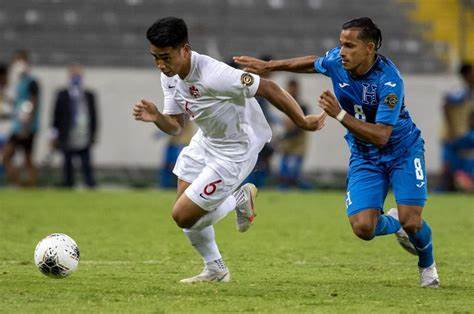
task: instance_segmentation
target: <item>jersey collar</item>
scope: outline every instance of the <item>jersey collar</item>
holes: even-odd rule
[[[372,66],[363,74],[359,76],[353,76],[349,74],[352,79],[363,79],[368,77],[377,67],[377,66],[381,59],[379,54],[376,54],[376,59]]]

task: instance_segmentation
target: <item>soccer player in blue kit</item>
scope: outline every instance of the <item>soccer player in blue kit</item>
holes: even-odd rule
[[[330,116],[338,120],[348,130],[345,137],[351,152],[347,181],[346,211],[354,233],[363,240],[371,240],[375,237],[390,234],[395,234],[400,244],[408,251],[418,256],[420,283],[421,287],[439,287],[439,279],[433,254],[431,230],[427,222],[422,219],[422,212],[427,196],[427,182],[424,155],[424,141],[419,130],[413,122],[405,105],[404,82],[396,66],[387,58],[377,53],[382,41],[381,31],[368,16],[344,22],[340,36],[340,45],[326,53],[324,57],[309,56],[290,59],[265,61],[245,56],[233,58],[237,63],[243,66],[245,71],[261,74],[273,71],[287,71],[301,73],[319,73],[331,78],[335,95],[329,91],[323,92],[319,99],[319,106]],[[384,214],[383,205],[390,185],[395,195],[397,207]]]

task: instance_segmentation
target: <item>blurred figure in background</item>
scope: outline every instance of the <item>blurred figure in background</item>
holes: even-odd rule
[[[84,88],[83,83],[83,71],[81,65],[74,64],[69,67],[69,82],[67,87],[58,91],[55,103],[52,127],[53,127],[53,147],[60,149],[63,154],[63,181],[62,185],[69,188],[74,186],[75,182],[74,173],[74,159],[79,158],[81,162],[81,168],[85,183],[87,187],[92,188],[96,186],[94,171],[92,164],[91,149],[96,140],[98,125],[98,117],[96,105],[96,98],[93,92]]]
[[[0,63],[0,118],[4,119],[4,113],[6,109],[5,106],[7,106],[10,101],[9,100],[7,94],[8,73],[8,67],[5,63]]]
[[[284,189],[292,187],[309,188],[309,184],[305,184],[301,179],[301,171],[307,146],[306,132],[299,128],[288,118],[284,116],[283,121],[283,125],[284,131],[278,145],[278,149],[282,156],[280,164],[279,182],[278,187]],[[287,90],[302,107],[304,114],[308,114],[308,109],[301,101],[299,94],[299,82],[295,79],[289,79],[287,86]]]
[[[255,168],[244,182],[245,183],[252,183],[260,188],[265,186],[269,177],[271,176],[271,160],[274,154],[274,150],[273,143],[269,142],[264,145],[263,149],[259,153],[257,162]],[[270,126],[273,130],[274,125],[278,123],[278,121],[274,114],[272,113],[270,103],[266,99],[262,97],[256,96],[255,98],[259,104],[262,110],[264,115]],[[259,58],[266,61],[269,61],[273,58],[269,55],[263,55]],[[261,77],[266,79],[270,78],[271,74],[269,71],[268,73],[262,74]]]
[[[468,118],[469,130],[462,136],[454,140],[448,144],[448,149],[452,151],[455,159],[456,169],[454,169],[454,184],[457,189],[466,192],[474,192],[474,111],[471,111]]]
[[[26,186],[35,186],[37,179],[37,170],[34,164],[33,155],[33,151],[36,134],[39,128],[39,112],[40,100],[39,102],[40,90],[37,80],[30,74],[30,68],[28,52],[23,50],[15,53],[10,69],[14,78],[10,83],[12,93],[10,94],[13,101],[12,124],[10,137],[4,149],[4,161],[8,182],[14,185],[18,185],[21,183]],[[25,182],[20,182],[20,173],[13,160],[15,154],[20,147],[24,152],[24,169],[26,169],[27,178]]]
[[[194,133],[194,126],[190,121],[186,121],[183,130],[181,134],[169,137],[168,143],[165,149],[162,167],[159,172],[159,186],[162,188],[176,188],[177,184],[177,179],[172,171],[174,168],[179,154],[184,147],[188,145]]]
[[[465,136],[470,132],[468,115],[474,110],[474,68],[472,64],[464,63],[460,68],[459,72],[465,86],[463,89],[455,92],[448,93],[445,97],[443,108],[444,118],[444,133],[442,137],[442,169],[441,182],[439,190],[444,191],[452,191],[456,189],[455,178],[454,174],[462,168],[461,156],[459,156],[459,151],[454,149],[452,142]]]
[[[7,97],[6,92],[7,88],[8,68],[6,64],[0,63],[0,120],[5,120],[9,117],[5,113],[5,108],[8,104],[7,103]],[[0,160],[2,161],[0,164],[0,184],[3,183],[4,174],[3,157],[3,149],[6,142],[6,136],[4,128],[5,123],[2,121],[0,131]]]

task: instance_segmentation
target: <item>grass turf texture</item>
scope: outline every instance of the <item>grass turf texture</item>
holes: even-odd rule
[[[233,278],[231,283],[185,285],[177,283],[181,278],[199,273],[203,263],[171,219],[170,210],[174,197],[174,192],[151,191],[76,192],[45,190],[41,191],[0,191],[0,312],[73,312],[78,311],[101,312],[311,312],[440,312],[469,313],[474,307],[474,272],[473,253],[474,197],[463,195],[435,195],[430,198],[425,215],[433,229],[437,261],[442,283],[442,289],[419,289],[416,258],[403,251],[392,236],[379,237],[369,242],[358,240],[351,232],[345,213],[343,192],[294,193],[262,192],[257,201],[258,218],[248,233],[240,234],[235,230],[233,213],[216,225],[217,240]],[[66,233],[75,239],[81,250],[79,270],[67,279],[57,280],[45,277],[36,268],[33,262],[33,252],[36,244],[43,236],[55,232]],[[386,205],[394,205],[391,197]]]

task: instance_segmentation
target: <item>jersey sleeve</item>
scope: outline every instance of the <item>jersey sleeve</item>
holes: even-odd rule
[[[386,79],[381,81],[380,92],[377,99],[378,105],[375,122],[378,123],[394,126],[397,122],[403,104],[404,98],[404,87],[402,79],[394,79],[390,80]]]
[[[164,97],[164,101],[163,114],[171,115],[175,115],[179,114],[184,113],[183,109],[181,108],[175,100],[173,96],[174,90],[177,87],[173,85],[173,84],[171,80],[167,78],[163,73],[161,76],[161,83]]]
[[[332,67],[333,67],[339,62],[338,57],[339,59],[339,48],[334,48],[326,52],[325,56],[317,58],[314,62],[314,68],[316,72],[324,75],[329,77],[331,75],[332,71]]]
[[[208,85],[212,89],[217,96],[240,97],[251,98],[256,95],[260,82],[260,76],[237,69],[231,67],[223,63],[219,62],[215,66],[213,73],[215,75],[209,75]]]

